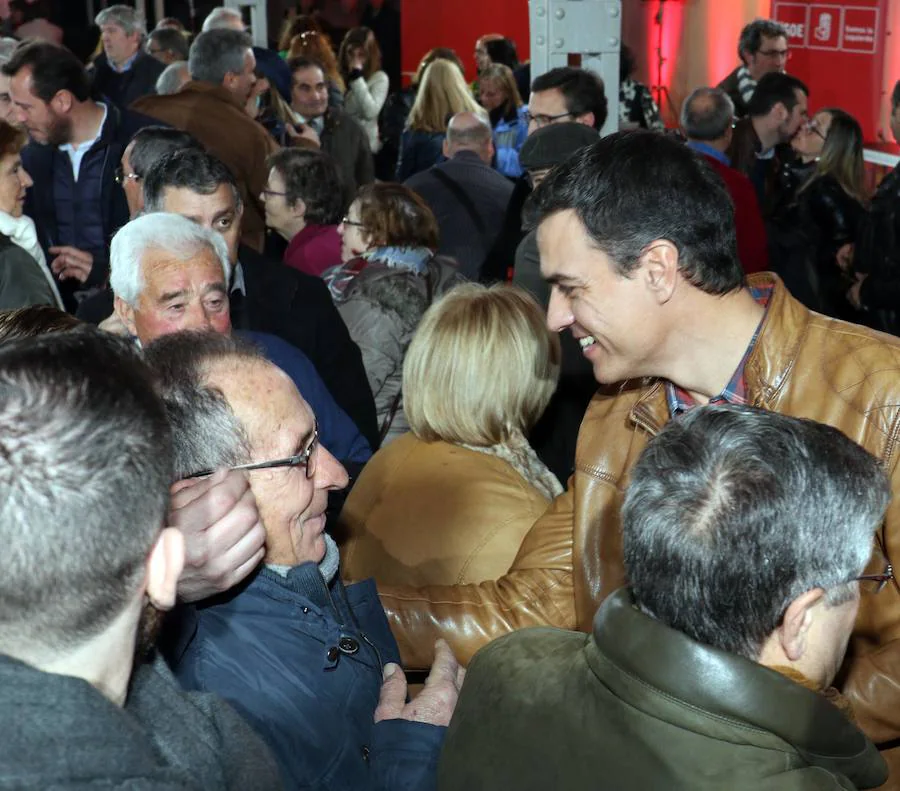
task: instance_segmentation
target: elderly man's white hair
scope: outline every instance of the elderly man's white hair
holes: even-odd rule
[[[20,43],[18,40],[7,37],[2,37],[0,40],[0,65],[1,65],[9,61]]]
[[[142,263],[146,254],[153,251],[168,255],[179,261],[187,262],[204,249],[212,249],[221,263],[226,283],[230,281],[231,267],[227,245],[220,234],[205,228],[178,214],[158,212],[139,216],[126,224],[113,237],[110,250],[110,284],[115,295],[132,307],[136,305],[144,286]]]
[[[217,7],[211,11],[205,19],[202,28],[202,32],[206,32],[214,29],[234,29],[242,31],[246,30],[246,28],[241,11],[237,9],[225,7]]]
[[[190,80],[190,73],[187,61],[177,61],[170,64],[162,71],[157,79],[155,87],[157,95],[172,95],[179,92],[185,83]]]

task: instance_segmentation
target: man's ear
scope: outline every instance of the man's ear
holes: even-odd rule
[[[73,95],[67,90],[60,90],[52,97],[49,103],[50,107],[58,114],[66,114],[71,110],[73,103]]]
[[[644,278],[648,288],[654,296],[657,303],[661,305],[667,303],[673,296],[677,283],[678,275],[679,255],[676,246],[668,240],[659,239],[652,242],[642,252],[640,260],[640,276]]]
[[[786,107],[783,102],[776,102],[772,109],[775,119],[779,125],[788,119],[791,113]]]
[[[593,112],[588,112],[577,116],[572,119],[576,122],[588,126],[593,127],[595,123],[595,116]]]
[[[778,638],[785,655],[789,660],[795,662],[802,658],[806,650],[806,638],[813,619],[812,609],[821,602],[825,594],[824,589],[816,588],[805,592],[792,601],[788,606],[781,624],[778,628]]]
[[[146,567],[146,593],[153,606],[162,611],[170,610],[175,604],[177,592],[177,585],[184,565],[185,553],[184,537],[179,529],[170,527],[162,530],[149,554]]]
[[[114,312],[125,327],[132,336],[137,336],[136,326],[134,319],[134,308],[126,302],[121,297],[116,296],[114,300]]]
[[[450,148],[446,136],[442,143],[442,153],[445,158],[450,159]]]

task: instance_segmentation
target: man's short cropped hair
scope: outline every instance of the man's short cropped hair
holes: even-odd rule
[[[242,341],[212,332],[183,332],[161,336],[145,349],[145,358],[153,371],[158,394],[162,397],[173,434],[173,457],[175,478],[181,478],[203,470],[232,466],[250,461],[251,446],[245,429],[220,390],[208,382],[210,366],[219,363],[230,364],[267,362],[261,353],[254,347]]]
[[[157,95],[163,96],[172,95],[178,93],[186,82],[190,80],[190,75],[187,61],[176,61],[167,65],[160,74],[155,84],[155,88]]]
[[[819,587],[826,592],[826,605],[839,604],[857,594],[848,583],[863,572],[872,552],[874,531],[882,521],[891,491],[880,462],[833,427],[749,407],[699,407],[670,422],[648,445],[633,468],[622,511],[624,567],[638,606],[665,624],[706,645],[756,660],[765,641],[780,624],[788,604],[805,592]]]
[[[702,87],[693,91],[683,103],[681,115],[681,126],[687,138],[700,141],[713,141],[722,139],[734,122],[734,104],[726,92],[718,88]]]
[[[207,82],[217,85],[222,85],[227,74],[240,74],[244,70],[246,53],[252,49],[252,40],[247,33],[229,29],[215,29],[201,33],[190,46],[188,64],[192,80]]]
[[[80,329],[9,342],[0,345],[0,515],[0,652],[20,655],[70,650],[105,630],[134,597],[143,577],[145,562],[164,521],[172,479],[170,431],[148,371],[131,343],[93,328]]]
[[[574,210],[594,244],[607,255],[618,272],[627,277],[638,265],[642,253],[651,242],[662,239],[670,241],[678,249],[680,274],[692,285],[710,294],[725,294],[743,286],[744,277],[737,253],[733,204],[722,181],[705,162],[674,137],[645,130],[614,133],[581,150],[553,170],[532,196],[532,212],[536,225],[557,211]]]
[[[305,219],[307,223],[322,225],[336,225],[340,223],[344,208],[342,178],[334,161],[326,152],[299,148],[284,148],[269,157],[268,168],[276,170],[283,180],[285,188],[285,200],[289,206],[293,206],[301,199],[305,205]]]
[[[773,20],[763,19],[757,19],[745,25],[741,32],[738,44],[738,58],[744,61],[746,55],[757,53],[761,49],[763,37],[770,38],[782,37],[787,38],[787,31],[783,25]]]
[[[185,34],[174,28],[158,28],[149,33],[148,39],[148,43],[155,43],[160,50],[169,51],[178,56],[179,61],[187,61],[189,56],[189,44]]]
[[[766,116],[777,103],[783,104],[787,111],[791,112],[798,102],[796,91],[800,91],[808,96],[809,91],[805,83],[792,75],[781,72],[771,72],[766,74],[759,80],[751,98],[747,105],[749,116],[754,117]]]
[[[14,52],[8,62],[2,66],[2,73],[11,78],[25,67],[31,71],[31,85],[33,94],[47,104],[60,90],[68,90],[78,102],[88,101],[90,94],[90,82],[85,68],[75,55],[65,48],[48,42],[36,40],[21,45]]]
[[[489,446],[510,441],[518,431],[525,436],[541,415],[556,388],[560,359],[558,335],[548,330],[543,312],[527,292],[505,284],[489,287],[472,283],[455,287],[426,311],[417,329],[403,363],[403,405],[411,430],[422,440]]]
[[[135,306],[144,288],[143,263],[145,255],[150,251],[164,253],[172,259],[182,262],[188,262],[205,249],[212,250],[221,264],[225,283],[230,282],[231,266],[228,248],[221,234],[210,230],[180,215],[170,213],[158,212],[140,215],[123,226],[113,237],[110,248],[110,285],[115,295],[131,306]]]
[[[189,133],[172,127],[158,126],[143,127],[131,139],[132,147],[129,158],[132,171],[143,180],[156,163],[171,152],[184,150],[190,148],[203,149],[202,145]]]
[[[203,32],[214,30],[229,29],[235,30],[234,25],[239,22],[241,25],[245,25],[241,11],[237,9],[224,7],[220,6],[212,10],[204,20],[202,27]]]
[[[164,211],[164,193],[167,188],[183,188],[199,194],[210,195],[215,193],[223,183],[229,186],[234,196],[236,209],[240,209],[242,205],[241,197],[234,177],[229,169],[215,156],[198,147],[189,147],[170,152],[159,159],[144,177],[143,184],[143,193],[146,212]]]
[[[20,338],[35,337],[53,332],[61,332],[84,326],[82,322],[70,314],[48,305],[33,305],[10,310],[0,311],[0,343]]]
[[[557,89],[562,93],[567,111],[574,117],[590,112],[594,114],[594,128],[598,130],[602,128],[606,120],[608,112],[608,105],[603,82],[600,77],[590,70],[571,67],[557,67],[535,78],[531,87],[532,93],[553,89]]]
[[[120,27],[126,35],[139,34],[142,38],[146,33],[146,24],[144,19],[135,9],[127,5],[117,4],[101,10],[95,17],[95,23],[98,27],[103,25],[110,24]]]

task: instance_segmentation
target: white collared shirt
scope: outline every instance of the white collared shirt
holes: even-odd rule
[[[95,135],[93,138],[78,145],[76,149],[70,142],[59,146],[59,150],[68,154],[72,164],[74,179],[77,183],[79,176],[81,163],[85,154],[87,153],[100,137],[108,115],[108,107],[105,103],[97,102],[97,105],[103,107],[103,116]]]

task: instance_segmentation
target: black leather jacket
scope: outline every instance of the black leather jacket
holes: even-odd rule
[[[868,275],[861,288],[860,299],[863,306],[870,310],[897,311],[900,307],[900,173],[896,167],[881,183],[872,201],[869,213],[861,229],[854,256],[854,269]],[[882,325],[878,328],[894,331],[899,328],[895,326]]]

